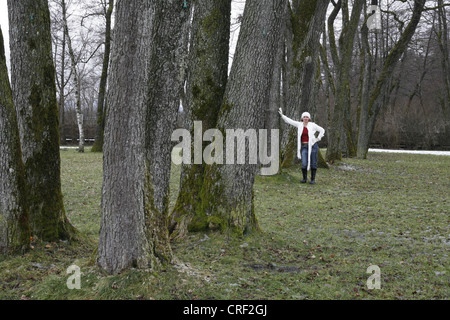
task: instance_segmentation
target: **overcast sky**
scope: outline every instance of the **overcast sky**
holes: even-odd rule
[[[0,0],[0,24],[2,31],[2,35],[3,33],[5,47],[8,69],[9,71],[9,34],[8,21],[7,0]]]

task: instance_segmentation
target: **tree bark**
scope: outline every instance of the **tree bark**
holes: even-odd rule
[[[169,214],[169,183],[171,166],[172,134],[175,128],[185,76],[187,54],[186,27],[191,12],[189,6],[181,6],[178,1],[158,0],[156,4],[156,14],[153,29],[153,39],[150,63],[150,75],[146,116],[146,142],[145,146],[146,154],[146,201],[150,216],[157,217],[159,225],[154,227],[153,234],[156,249],[161,260],[171,260],[171,252],[169,244],[168,218]]]
[[[106,109],[105,99],[107,87],[107,79],[109,67],[111,50],[111,33],[112,17],[114,5],[114,0],[108,0],[108,8],[106,9],[105,16],[106,23],[105,32],[104,54],[103,56],[102,73],[101,73],[98,97],[97,102],[97,121],[95,141],[91,151],[95,152],[102,152],[103,150],[104,135],[105,117],[105,107]]]
[[[58,115],[55,80],[55,70],[52,58],[52,52],[50,26],[50,17],[47,0],[33,0],[15,1],[9,0],[8,4],[11,46],[11,71],[13,98],[18,119],[19,132],[27,186],[30,223],[33,235],[45,241],[54,241],[60,239],[68,239],[74,236],[75,230],[68,221],[65,214],[61,190],[58,120]]]
[[[195,7],[192,25],[192,39],[190,49],[189,67],[186,92],[186,104],[184,109],[185,125],[190,131],[192,137],[194,137],[194,121],[202,121],[202,138],[205,131],[215,127],[226,86],[228,71],[231,0],[200,0],[195,3]],[[205,163],[182,164],[179,195],[171,216],[172,220],[171,227],[172,237],[182,238],[191,227],[190,223],[195,214],[203,181]],[[195,148],[192,140],[191,151]],[[205,146],[203,142],[201,154]]]
[[[283,18],[282,13],[285,5],[285,0],[247,0],[235,55],[218,121],[218,129],[227,136],[224,129],[260,129],[264,128],[265,113],[269,98],[267,89],[270,85],[274,60],[276,56],[279,34]],[[201,196],[201,215],[196,216],[196,224],[198,229],[219,229],[223,231],[228,231],[241,235],[260,230],[254,210],[253,197],[253,183],[258,167],[258,163],[250,164],[248,151],[245,158],[245,164],[238,164],[227,156],[226,162],[233,161],[234,165],[220,164],[207,165]],[[226,138],[234,144],[235,140]]]
[[[145,107],[148,73],[148,63],[151,38],[150,30],[155,15],[150,0],[119,2],[116,8],[116,26],[113,40],[108,97],[110,104],[106,114],[103,166],[102,216],[98,252],[98,264],[109,273],[118,273],[125,269],[133,266],[142,268],[157,266],[158,260],[153,251],[150,237],[153,221],[145,212],[145,189],[144,180],[145,174],[144,123]]]
[[[116,24],[113,42],[105,133],[104,150],[104,167],[102,201],[102,215],[98,254],[98,264],[109,273],[116,274],[130,267],[147,268],[156,269],[172,260],[168,234],[168,185],[171,163],[170,159],[171,133],[174,128],[179,102],[179,95],[181,83],[180,60],[183,51],[180,47],[182,24],[189,14],[179,3],[159,0],[155,2],[149,0],[141,1],[117,2],[115,19]]]
[[[2,31],[0,27],[0,142],[0,238],[0,253],[8,253],[27,250],[30,244],[30,231],[28,217],[28,209],[26,203],[25,174],[21,154],[19,133],[6,64]]]
[[[336,92],[335,97],[335,101],[328,132],[328,144],[326,156],[326,160],[331,163],[342,158],[343,145],[345,145],[347,155],[352,156],[356,153],[350,110],[350,78],[349,73],[352,63],[352,54],[354,46],[354,41],[364,2],[363,0],[356,0],[352,7],[351,18],[348,17],[348,0],[343,0],[341,5],[343,14],[343,28],[339,40],[339,47],[337,50],[334,35],[334,30],[330,24],[334,22],[334,19],[329,20],[329,29],[330,34],[329,38],[333,61],[337,70],[336,74],[335,87]]]

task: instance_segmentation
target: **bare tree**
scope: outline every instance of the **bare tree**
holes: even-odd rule
[[[78,69],[78,65],[79,59],[75,55],[72,44],[72,40],[70,36],[67,18],[67,8],[65,0],[61,0],[62,15],[64,32],[67,45],[71,62],[71,66],[72,72],[74,79],[75,92],[76,102],[76,108],[77,122],[79,134],[79,145],[78,152],[84,152],[84,140],[83,119],[83,115],[81,109],[81,83]]]
[[[103,61],[99,87],[97,106],[97,123],[95,141],[92,151],[97,152],[102,152],[103,150],[104,132],[105,118],[106,99],[105,101],[107,86],[107,79],[110,61],[111,45],[112,19],[113,12],[114,6],[114,0],[109,0],[104,5],[105,28]]]
[[[407,46],[414,34],[421,17],[425,4],[426,0],[415,0],[411,19],[400,36],[394,47],[390,51],[383,63],[381,71],[370,91],[370,96],[366,104],[361,106],[364,111],[361,113],[358,137],[357,153],[359,158],[366,158],[369,147],[369,142],[373,132],[379,112],[384,104],[391,85],[393,71],[398,62],[405,51]]]
[[[356,152],[350,107],[351,103],[350,98],[350,73],[355,41],[355,36],[358,29],[360,18],[364,3],[364,0],[355,0],[350,15],[349,11],[348,0],[339,0],[335,5],[335,7],[328,19],[328,25],[330,50],[333,63],[336,70],[336,77],[334,81],[335,91],[334,107],[331,116],[329,126],[328,143],[326,156],[326,160],[331,163],[342,158],[342,147],[346,145],[345,152],[350,156],[355,154]],[[336,42],[334,23],[340,9],[342,12],[342,22],[343,26],[339,38],[339,47]]]
[[[442,76],[444,87],[444,96],[442,100],[442,106],[445,122],[446,120],[445,129],[446,133],[446,137],[450,137],[450,68],[449,41],[447,15],[443,0],[438,0],[438,22],[437,35],[439,47],[441,54]]]

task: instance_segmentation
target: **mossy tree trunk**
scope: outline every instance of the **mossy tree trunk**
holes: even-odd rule
[[[396,44],[389,53],[382,67],[380,74],[376,80],[374,87],[370,92],[370,96],[367,102],[367,106],[361,106],[367,110],[364,113],[364,118],[362,112],[361,115],[358,136],[357,154],[359,158],[366,158],[369,147],[369,142],[374,130],[378,114],[383,106],[390,88],[392,81],[393,71],[401,57],[405,51],[410,41],[414,34],[421,17],[425,4],[426,0],[415,0],[414,6],[410,22],[404,30]]]
[[[28,217],[28,210],[26,202],[25,177],[21,153],[19,133],[6,64],[2,32],[0,27],[0,142],[0,247],[0,253],[9,253],[28,249],[30,242],[30,233]]]
[[[299,119],[302,112],[306,111],[313,112],[313,98],[314,91],[318,50],[320,45],[320,35],[328,6],[329,0],[300,0],[293,1],[293,5],[289,11],[288,19],[290,19],[288,26],[287,32],[292,34],[286,38],[293,41],[287,41],[288,50],[292,56],[288,61],[290,69],[286,83],[288,87],[289,93],[287,98],[286,115],[292,119]],[[283,122],[281,123],[282,132],[281,152],[282,158],[282,167],[289,167],[294,163],[297,153],[297,129]]]
[[[168,218],[169,214],[169,184],[171,168],[172,134],[176,127],[177,116],[180,104],[180,100],[185,78],[187,53],[187,47],[186,34],[191,14],[191,7],[182,5],[179,1],[158,0],[155,4],[156,12],[152,35],[152,48],[150,62],[148,89],[148,98],[146,106],[145,125],[146,138],[145,142],[147,175],[146,176],[146,186],[147,206],[150,215],[156,218],[159,223],[153,230],[153,239],[160,259],[171,260],[171,252],[169,244]]]
[[[330,46],[334,64],[336,69],[335,90],[335,102],[329,125],[328,144],[326,156],[326,160],[331,163],[335,161],[341,160],[343,152],[350,157],[356,155],[356,146],[350,108],[350,72],[352,64],[352,56],[355,37],[364,4],[364,0],[356,0],[352,6],[351,17],[349,14],[348,0],[341,0],[338,4],[329,19],[328,25]],[[333,24],[340,7],[342,10],[342,18],[343,24],[342,31],[339,38],[339,46],[336,45]]]
[[[183,51],[179,44],[183,30],[182,25],[189,15],[189,11],[184,9],[178,2],[141,0],[117,2],[115,18],[116,24],[113,42],[105,133],[104,150],[104,166],[102,200],[102,214],[98,254],[98,263],[107,273],[116,274],[130,267],[147,268],[156,269],[172,260],[168,231],[168,185],[171,163],[170,158],[171,134],[174,127],[179,104],[180,80],[180,58]]]
[[[200,0],[195,2],[195,7],[192,25],[192,38],[190,48],[188,74],[186,88],[186,104],[184,109],[185,115],[184,127],[189,128],[192,137],[194,137],[194,121],[202,121],[202,135],[207,130],[215,127],[226,86],[228,71],[230,27],[231,0]],[[179,195],[171,217],[172,221],[170,228],[172,232],[172,237],[181,237],[185,235],[195,214],[203,181],[205,164],[193,163],[189,164],[182,164]],[[195,150],[194,144],[192,140],[191,152]],[[203,147],[201,152],[203,154]]]
[[[269,97],[268,89],[270,85],[273,66],[277,51],[279,33],[283,22],[283,9],[286,4],[285,0],[247,0],[245,8],[235,55],[218,120],[217,128],[222,132],[227,140],[225,129],[263,129]],[[259,165],[249,163],[249,148],[246,147],[245,164],[214,164],[206,166],[201,198],[200,213],[196,215],[196,225],[199,229],[214,228],[235,232],[240,235],[260,230],[254,210],[253,193],[253,184]],[[227,157],[226,162],[234,160]]]
[[[97,102],[97,122],[95,140],[92,150],[94,152],[102,152],[103,150],[104,135],[105,117],[106,99],[107,79],[109,67],[111,50],[111,40],[112,22],[112,18],[114,6],[114,0],[109,0],[107,9],[105,6],[105,19],[106,23],[105,30],[103,62],[102,67],[102,71],[100,79],[99,90]]]
[[[68,239],[74,236],[75,230],[66,218],[61,190],[58,115],[55,79],[55,70],[52,58],[52,49],[50,29],[50,17],[47,0],[29,0],[17,1],[9,0],[8,5],[11,46],[11,71],[13,98],[18,122],[22,154],[24,164],[28,198],[30,225],[34,236],[46,241],[54,241],[60,239]]]

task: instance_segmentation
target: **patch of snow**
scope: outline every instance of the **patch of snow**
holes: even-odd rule
[[[440,155],[443,155],[450,156],[450,151],[438,151],[418,150],[400,150],[380,149],[369,149],[369,152],[377,152],[396,153],[401,153],[420,154]]]

